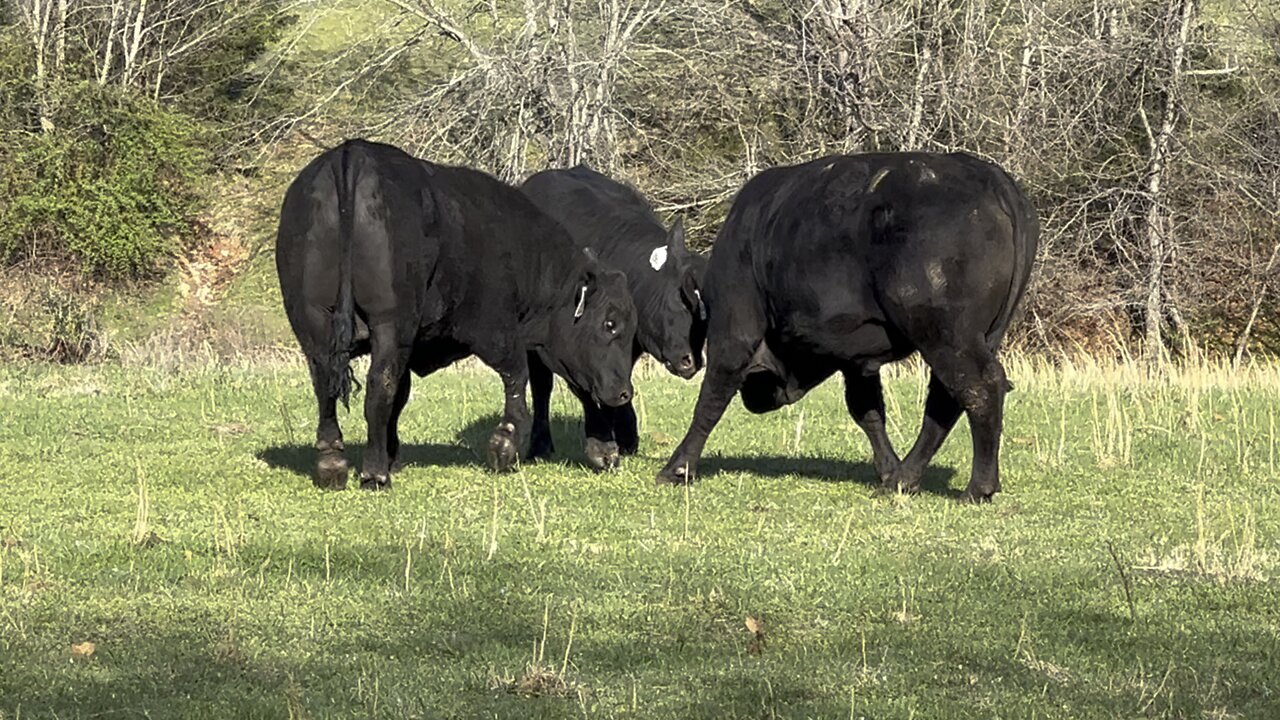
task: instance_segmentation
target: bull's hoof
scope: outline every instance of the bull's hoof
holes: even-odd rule
[[[349,469],[346,459],[341,453],[325,452],[320,455],[317,465],[314,483],[317,488],[328,490],[345,490],[347,483]]]
[[[519,455],[517,446],[511,432],[500,427],[491,435],[488,446],[487,457],[489,467],[496,472],[505,472],[510,470],[516,465]]]
[[[589,464],[595,471],[605,471],[618,466],[620,454],[618,444],[613,441],[603,441],[593,438],[586,438],[584,445],[584,451]]]
[[[380,491],[389,489],[391,485],[391,475],[362,473],[361,476],[361,490]]]
[[[623,456],[635,456],[638,452],[638,446],[639,442],[638,438],[634,438],[630,439],[624,439],[617,442],[619,453]]]
[[[540,437],[535,435],[531,440],[530,447],[525,459],[529,462],[550,459],[554,453],[554,444],[550,436]]]
[[[892,473],[887,476],[882,476],[880,484],[876,488],[876,492],[883,495],[908,494],[914,495],[920,493],[920,478],[916,476],[911,476],[899,470]]]
[[[991,503],[995,494],[999,489],[994,489],[989,491],[979,488],[969,487],[956,499],[963,504],[971,504],[975,505]]]
[[[694,476],[693,467],[688,463],[683,461],[678,464],[670,464],[657,474],[656,481],[658,485],[685,485],[690,483]]]

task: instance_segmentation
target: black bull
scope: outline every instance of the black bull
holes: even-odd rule
[[[634,361],[644,351],[658,360],[671,372],[688,380],[701,368],[701,352],[705,328],[705,308],[701,300],[700,281],[706,259],[687,250],[681,222],[666,230],[647,201],[633,189],[581,165],[572,169],[543,171],[532,176],[520,187],[542,210],[562,224],[579,245],[593,248],[604,262],[626,273],[628,286],[637,310],[637,327],[632,356]],[[594,468],[605,469],[617,463],[620,455],[636,454],[639,443],[635,411],[630,402],[611,409],[578,392],[584,413],[585,448],[588,461]],[[554,450],[549,427],[549,401],[552,390],[551,373],[532,362],[531,372],[534,418],[529,458],[547,458]]]
[[[837,156],[762,172],[740,190],[713,249],[702,287],[709,314],[706,371],[689,430],[658,478],[661,483],[691,481],[706,440],[736,392],[751,412],[765,412],[793,402],[837,371],[844,375],[847,409],[870,440],[876,471],[886,488],[915,492],[924,470],[963,411],[968,416],[973,438],[973,468],[963,499],[983,502],[1000,490],[998,454],[1007,379],[996,352],[1028,284],[1040,231],[1036,212],[1011,178],[998,166],[966,154],[899,153]],[[886,433],[879,367],[918,351],[932,370],[922,429],[908,455],[900,461]]]
[[[360,480],[365,488],[388,486],[399,446],[397,421],[409,395],[411,371],[422,376],[472,354],[500,373],[504,388],[504,416],[489,439],[488,460],[496,470],[513,466],[530,420],[525,398],[530,355],[604,406],[629,402],[635,311],[622,273],[601,267],[592,253],[579,250],[562,227],[540,211],[518,190],[476,170],[432,164],[390,146],[355,140],[322,154],[303,169],[285,194],[277,240],[277,267],[287,316],[309,363],[318,404],[318,485],[345,486],[347,467],[335,403],[348,397],[350,357],[371,353],[364,409],[369,434]]]

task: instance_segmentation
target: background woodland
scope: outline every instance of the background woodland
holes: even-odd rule
[[[1155,358],[1203,351],[1235,359],[1280,350],[1280,6],[1255,0],[342,0],[7,0],[0,8],[0,338],[0,346],[23,355],[73,361],[113,353],[113,339],[175,331],[167,318],[182,318],[181,333],[233,325],[244,344],[281,342],[271,259],[275,217],[285,185],[313,155],[351,135],[381,139],[437,161],[471,164],[515,183],[540,169],[585,163],[638,186],[666,217],[685,216],[694,245],[708,248],[736,190],[758,170],[833,153],[904,150],[967,151],[999,162],[1021,182],[1039,209],[1044,230],[1033,288],[1013,342],[1035,352],[1143,353]]]

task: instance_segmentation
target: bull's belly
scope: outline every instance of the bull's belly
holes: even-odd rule
[[[419,340],[415,342],[409,363],[411,371],[421,377],[441,369],[472,354],[469,348],[454,340],[446,338],[435,338],[428,340]]]
[[[859,321],[847,315],[837,315],[803,328],[792,324],[786,332],[770,333],[758,349],[740,390],[743,405],[752,413],[765,413],[794,403],[838,371],[871,372],[883,364],[904,358],[915,350],[887,325],[880,322]]]
[[[914,352],[915,348],[883,318],[851,313],[830,313],[808,321],[792,320],[766,337],[778,357],[787,359],[788,363],[800,360],[843,368],[865,364],[881,364],[901,359]]]

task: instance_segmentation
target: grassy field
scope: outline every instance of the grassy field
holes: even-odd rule
[[[497,477],[482,470],[477,459],[498,406],[500,386],[487,370],[455,370],[418,382],[404,420],[409,465],[388,494],[318,492],[309,481],[314,412],[301,363],[179,368],[8,366],[0,379],[0,718],[232,717],[1109,718],[1270,718],[1280,716],[1280,583],[1280,494],[1275,427],[1280,408],[1280,370],[1271,365],[1237,373],[1198,367],[1155,382],[1133,368],[1046,368],[1014,362],[1003,457],[1005,492],[989,507],[966,507],[951,500],[967,479],[970,452],[964,422],[943,450],[918,497],[874,495],[866,441],[845,414],[838,383],[828,383],[798,406],[767,416],[751,416],[735,404],[711,441],[700,484],[687,489],[654,487],[652,477],[683,431],[697,386],[649,372],[639,379],[643,455],[616,472],[596,476],[582,466],[577,411],[557,393],[555,438],[564,460]],[[888,383],[892,436],[904,450],[918,423],[924,375],[909,366]],[[358,411],[344,417],[349,445],[365,435]]]

